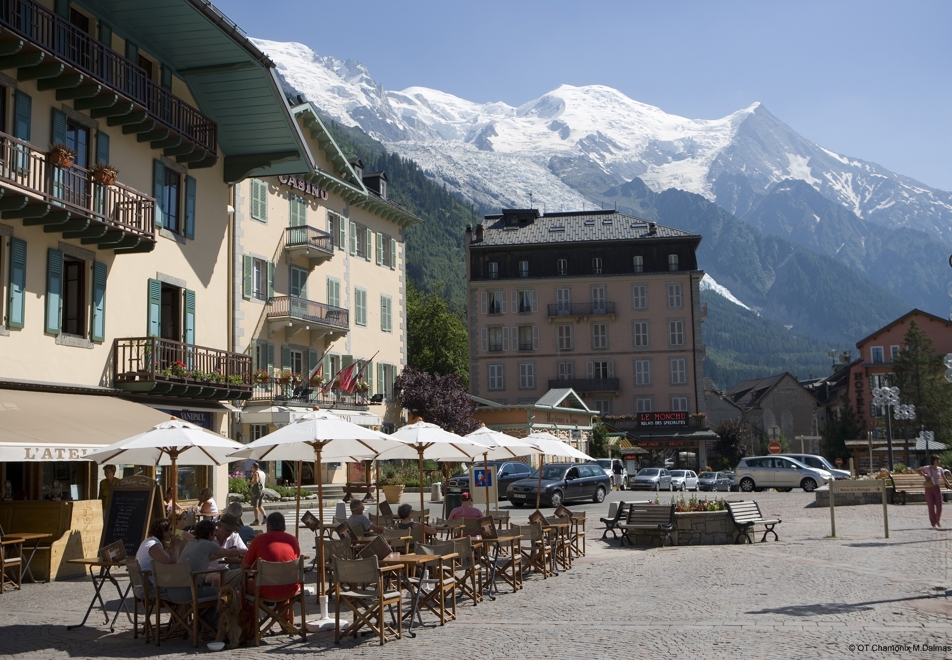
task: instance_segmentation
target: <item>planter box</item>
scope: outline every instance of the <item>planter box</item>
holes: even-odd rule
[[[733,532],[734,526],[729,511],[691,512],[675,513],[675,528],[671,535],[671,545],[707,545],[730,544],[734,542]],[[631,537],[634,545],[644,547],[659,547],[663,536],[655,532],[649,533],[633,533]]]

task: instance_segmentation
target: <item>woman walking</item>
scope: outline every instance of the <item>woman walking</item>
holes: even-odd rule
[[[261,470],[258,463],[254,462],[251,469],[251,478],[249,487],[254,518],[252,525],[256,526],[266,519],[266,513],[263,507],[263,496],[265,485],[266,476],[263,470]]]
[[[929,466],[920,467],[917,472],[926,478],[925,485],[925,495],[930,521],[933,528],[941,529],[940,519],[942,511],[942,497],[941,486],[943,482],[948,489],[949,482],[939,464],[940,458],[936,455],[931,455]]]

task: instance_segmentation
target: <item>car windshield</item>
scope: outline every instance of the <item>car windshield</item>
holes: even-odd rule
[[[636,476],[658,476],[660,473],[660,469],[654,468],[646,468],[641,470],[640,470]]]
[[[601,468],[606,469],[611,469],[613,463],[612,459],[598,459],[596,462]]]
[[[686,472],[682,470],[675,470],[670,472],[671,477],[682,477],[686,476]]]
[[[715,475],[715,473],[711,472],[703,472],[699,475],[699,479],[713,479]]]
[[[545,466],[542,470],[542,479],[549,480],[562,480],[566,470],[566,468],[559,466]]]

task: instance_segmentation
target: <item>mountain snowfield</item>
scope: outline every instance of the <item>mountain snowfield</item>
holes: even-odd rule
[[[361,63],[321,56],[303,44],[252,40],[275,61],[287,92],[302,94],[326,114],[344,125],[359,127],[402,155],[416,160],[433,179],[486,208],[538,206],[553,210],[593,207],[603,190],[638,177],[656,192],[673,187],[702,195],[734,213],[740,200],[764,193],[780,180],[805,180],[825,197],[855,212],[860,218],[888,227],[910,226],[952,243],[952,193],[935,189],[871,163],[835,153],[805,139],[757,103],[719,119],[705,120],[680,117],[631,99],[609,87],[597,85],[579,87],[564,85],[516,108],[500,102],[477,104],[440,91],[417,86],[394,92],[385,90]]]
[[[760,316],[760,313],[754,310],[745,304],[731,293],[729,289],[719,284],[709,273],[705,273],[699,284],[700,291],[710,291],[719,295],[725,298],[729,301]]]

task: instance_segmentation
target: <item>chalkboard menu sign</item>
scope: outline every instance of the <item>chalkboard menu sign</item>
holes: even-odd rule
[[[127,556],[135,556],[139,546],[146,537],[150,523],[155,517],[163,517],[162,500],[159,496],[157,481],[146,477],[134,476],[122,480],[112,489],[108,504],[100,547],[119,541],[123,544]]]

